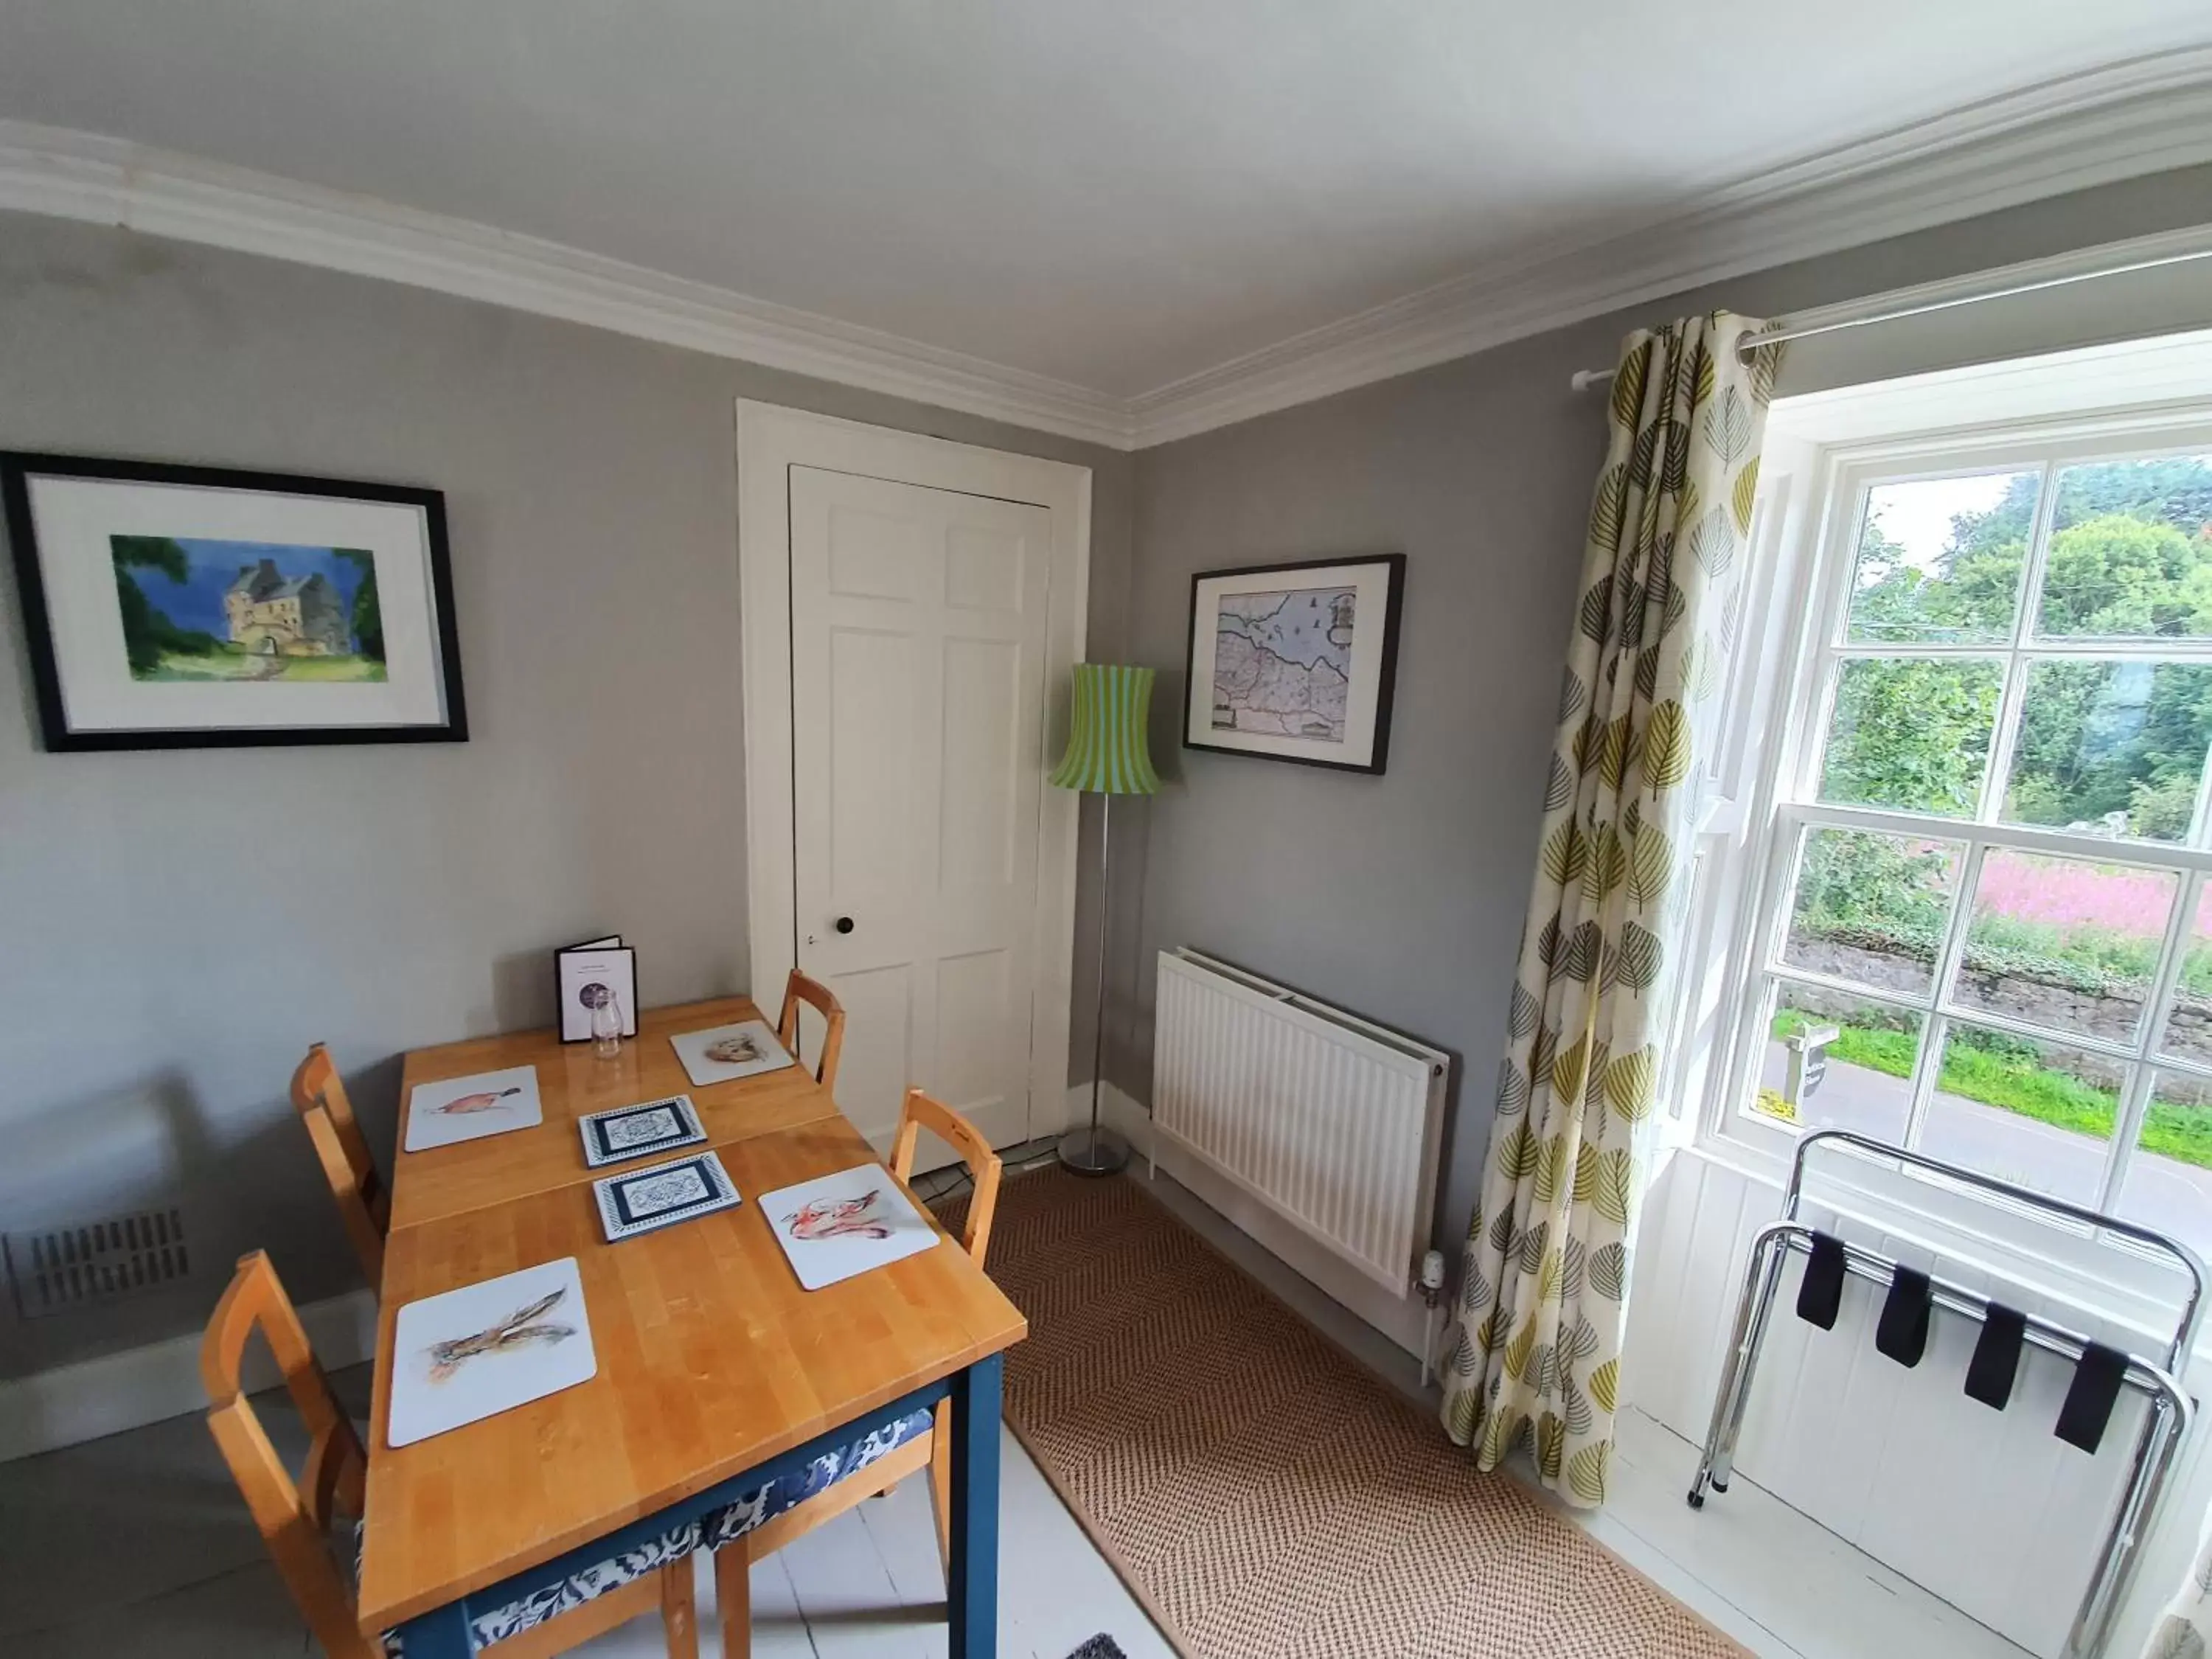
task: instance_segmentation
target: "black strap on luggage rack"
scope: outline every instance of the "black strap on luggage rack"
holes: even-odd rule
[[[1754,1237],[1708,1434],[1687,1503],[1701,1510],[1707,1491],[1726,1492],[1754,1376],[1787,1257],[1792,1252],[1814,1253],[1815,1231],[1798,1218],[1808,1157],[1818,1146],[1839,1145],[2008,1200],[2048,1218],[2090,1226],[2132,1241],[2172,1261],[2189,1276],[2189,1288],[2170,1342],[2158,1362],[2128,1353],[2119,1384],[2148,1397],[2151,1407],[2133,1451],[2130,1478],[2113,1514],[2063,1653],[2064,1659],[2094,1659],[2103,1645],[2196,1407],[2177,1380],[2194,1348],[2207,1283],[2205,1265],[2189,1247],[2154,1231],[1846,1130],[1825,1129],[1805,1133],[1798,1144],[1780,1219],[1762,1228]],[[2025,1343],[2076,1363],[2101,1347],[2086,1334],[2039,1316],[2000,1310],[2000,1317],[2021,1319]],[[1877,1251],[1822,1237],[1824,1254],[1841,1242],[1845,1273],[1891,1287],[1901,1264]],[[1933,1309],[1985,1322],[1993,1306],[1989,1297],[1936,1277],[1928,1283]]]

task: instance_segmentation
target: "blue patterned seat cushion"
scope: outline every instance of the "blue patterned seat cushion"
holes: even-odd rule
[[[618,1553],[552,1585],[471,1619],[471,1650],[478,1650],[523,1632],[686,1557],[699,1547],[702,1529],[699,1520],[684,1522],[635,1548]],[[393,1659],[404,1659],[404,1648],[398,1630],[383,1634],[384,1651]],[[361,1532],[357,1522],[356,1537],[356,1563]]]
[[[702,1546],[715,1549],[748,1533],[864,1468],[930,1430],[934,1417],[927,1407],[870,1431],[816,1457],[803,1471],[767,1482],[718,1511],[710,1512],[701,1520]]]
[[[636,1548],[617,1553],[538,1592],[471,1619],[472,1648],[479,1650],[520,1634],[687,1556],[699,1547],[717,1548],[794,1507],[931,1430],[933,1413],[926,1408],[861,1436],[813,1459],[803,1471],[762,1485],[732,1504],[681,1525]],[[404,1648],[398,1631],[385,1633],[384,1648],[390,1659],[404,1659]],[[361,1531],[357,1522],[354,1553],[356,1582]]]

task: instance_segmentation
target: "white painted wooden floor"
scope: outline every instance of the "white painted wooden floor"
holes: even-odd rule
[[[319,1652],[294,1610],[198,1415],[193,1415],[0,1467],[0,1652],[14,1659],[296,1659]],[[926,1485],[917,1477],[756,1565],[753,1577],[753,1652],[762,1659],[925,1659],[946,1653],[942,1579]],[[1169,1649],[1010,1433],[1003,1443],[1000,1650],[1011,1659],[1061,1659],[1093,1634],[1109,1632],[1131,1659],[1173,1659]],[[592,1659],[656,1659],[665,1653],[657,1621],[640,1620],[574,1650]],[[703,1556],[696,1562],[702,1655],[720,1652],[710,1571]],[[304,1446],[282,1398],[264,1401],[264,1418],[287,1460],[296,1460]],[[368,1367],[333,1377],[352,1410],[365,1417]]]
[[[2028,1659],[2025,1650],[1868,1555],[1741,1475],[1697,1512],[1686,1503],[1699,1449],[1632,1407],[1620,1418],[1608,1507],[1594,1516],[1563,1509],[1571,1519],[1656,1583],[1765,1659]]]

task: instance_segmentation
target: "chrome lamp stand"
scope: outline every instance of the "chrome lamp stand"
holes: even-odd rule
[[[1106,1176],[1120,1171],[1128,1163],[1131,1147],[1125,1138],[1099,1126],[1103,1071],[1103,1021],[1108,946],[1111,915],[1109,836],[1112,793],[1102,794],[1101,858],[1101,898],[1094,1024],[1094,1060],[1089,1125],[1069,1130],[1058,1143],[1057,1156],[1063,1167],[1085,1176]]]

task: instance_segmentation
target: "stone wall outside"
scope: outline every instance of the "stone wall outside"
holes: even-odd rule
[[[2102,994],[2025,975],[1968,969],[1961,975],[1955,1001],[2053,1030],[2079,1032],[2119,1044],[2135,1042],[2148,987],[2134,996]],[[1791,965],[1853,981],[1875,989],[1923,994],[1933,969],[1920,958],[1833,940],[1793,938],[1784,958]],[[2212,1065],[2212,1000],[2184,994],[2177,1001],[2163,1048],[2200,1064]],[[2118,1088],[2124,1066],[2102,1056],[2054,1045],[2047,1063],[2100,1087]],[[1792,1006],[1833,1019],[1848,1019],[1867,1006],[1865,998],[1823,988],[1795,986],[1787,993]],[[2160,1087],[2160,1098],[2197,1103],[2212,1103],[2212,1088],[2188,1087],[2170,1074]]]

